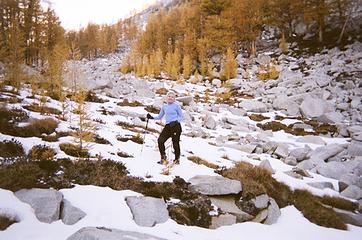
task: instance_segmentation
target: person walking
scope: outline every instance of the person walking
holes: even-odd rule
[[[163,105],[158,115],[154,117],[150,113],[146,114],[148,119],[160,120],[165,116],[166,124],[161,133],[158,139],[158,146],[161,158],[161,160],[157,163],[161,164],[165,164],[166,162],[165,143],[171,136],[175,154],[174,164],[179,164],[180,154],[180,147],[179,143],[182,130],[180,122],[183,120],[183,114],[181,108],[179,104],[174,101],[176,96],[173,91],[169,91],[166,96],[166,101],[167,103]]]

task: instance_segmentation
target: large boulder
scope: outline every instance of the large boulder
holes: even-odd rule
[[[243,100],[239,103],[239,107],[240,107],[246,110],[246,111],[253,112],[263,113],[268,111],[268,107],[263,103],[259,101],[255,100]]]
[[[76,223],[87,215],[87,214],[80,209],[76,207],[72,206],[72,204],[68,201],[65,199],[64,198],[63,202],[61,214],[60,216],[64,224],[68,225],[72,225]]]
[[[177,97],[176,100],[180,102],[184,105],[190,105],[193,101],[193,97],[191,96],[183,96],[181,97]]]
[[[211,115],[212,114],[207,114],[204,121],[204,126],[209,129],[213,129],[212,130],[216,129],[217,124],[215,120]]]
[[[311,118],[316,118],[322,116],[324,113],[331,112],[328,103],[324,100],[320,98],[311,96],[309,96],[305,98],[300,106],[300,110],[304,117]]]
[[[128,231],[124,231],[116,229],[113,229],[101,227],[84,227],[73,234],[66,239],[69,240],[148,240],[152,239],[157,240],[165,240],[164,238],[160,238],[152,235],[141,233]]]
[[[57,191],[53,189],[44,189],[34,188],[32,189],[23,189],[15,192],[15,196],[19,198],[22,201],[29,204],[34,210],[36,216],[39,221],[47,223],[51,223],[55,221],[59,220],[60,212],[60,205],[63,198],[62,193]]]
[[[188,188],[192,191],[194,191],[207,195],[220,195],[237,194],[242,191],[242,186],[240,181],[230,179],[219,176],[198,175],[188,180],[190,184]]]
[[[133,215],[134,220],[138,225],[148,227],[152,227],[159,223],[165,223],[169,218],[167,207],[165,203],[162,199],[150,197],[146,197],[140,196],[141,197],[134,196],[126,197],[126,202],[130,209]]]

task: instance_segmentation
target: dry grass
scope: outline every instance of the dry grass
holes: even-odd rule
[[[264,193],[275,199],[280,208],[290,205],[295,205],[309,221],[321,226],[335,228],[345,230],[346,226],[331,208],[326,208],[323,204],[331,205],[339,208],[351,210],[357,207],[346,200],[327,197],[321,198],[315,196],[308,191],[300,190],[295,190],[294,192],[286,185],[275,180],[268,171],[259,167],[246,163],[238,163],[235,167],[222,172],[223,176],[236,180],[240,180],[243,184],[243,198],[249,199]]]
[[[309,192],[305,190],[295,190],[293,194],[293,203],[303,214],[307,219],[316,224],[321,226],[334,228],[344,230],[348,229],[346,225],[336,214],[332,209],[322,206],[318,199]]]
[[[358,209],[358,204],[343,198],[329,196],[325,196],[323,197],[316,197],[320,200],[319,201],[326,205],[336,208],[345,210],[350,211],[354,211]]]
[[[189,156],[187,159],[199,165],[204,165],[210,168],[214,169],[218,169],[219,167],[218,165],[211,163],[199,157],[195,156]]]
[[[6,229],[11,225],[15,223],[17,223],[17,221],[10,219],[5,216],[0,216],[0,231],[2,231]]]

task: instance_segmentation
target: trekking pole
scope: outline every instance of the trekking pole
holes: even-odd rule
[[[145,138],[147,131],[148,126],[149,118],[147,118],[145,130],[143,137],[142,145],[141,150],[141,155],[142,153],[145,141]]]

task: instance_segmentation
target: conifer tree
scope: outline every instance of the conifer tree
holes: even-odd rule
[[[164,68],[164,70],[169,77],[171,78],[172,70],[172,63],[173,65],[172,58],[173,60],[172,54],[173,56],[172,52],[167,52],[165,59]]]
[[[185,55],[184,56],[182,65],[183,67],[183,78],[185,79],[189,79],[190,77],[190,76],[192,69],[192,64],[190,56],[187,54]]]
[[[76,105],[74,110],[72,111],[77,114],[78,114],[77,125],[77,129],[74,134],[75,139],[75,143],[77,144],[80,151],[84,151],[83,150],[88,148],[91,142],[94,140],[96,127],[92,120],[87,112],[85,100],[86,96],[86,92],[84,91],[80,91],[75,95],[73,100],[76,101]]]
[[[207,66],[207,75],[209,80],[212,80],[214,78],[213,73],[213,69],[214,67],[212,61],[209,61],[208,65]]]
[[[66,59],[67,53],[67,49],[64,45],[60,44],[56,44],[53,50],[50,51],[48,55],[47,60],[48,65],[45,74],[47,82],[47,89],[49,93],[50,96],[58,100],[62,92],[62,89],[64,85],[63,77],[64,63]]]
[[[172,60],[171,75],[171,79],[176,80],[179,78],[180,70],[180,53],[178,48],[175,48],[175,50],[173,54],[172,55]]]
[[[222,80],[226,80],[231,79],[236,77],[237,73],[237,62],[234,55],[233,51],[229,48],[228,47],[227,51],[224,64],[221,72],[221,76]]]
[[[17,92],[25,76],[23,72],[22,67],[24,56],[24,51],[25,49],[23,43],[23,35],[20,28],[19,21],[16,19],[14,19],[10,26],[7,45],[7,51],[5,55],[6,56],[5,61],[5,83],[10,85],[14,87]]]

